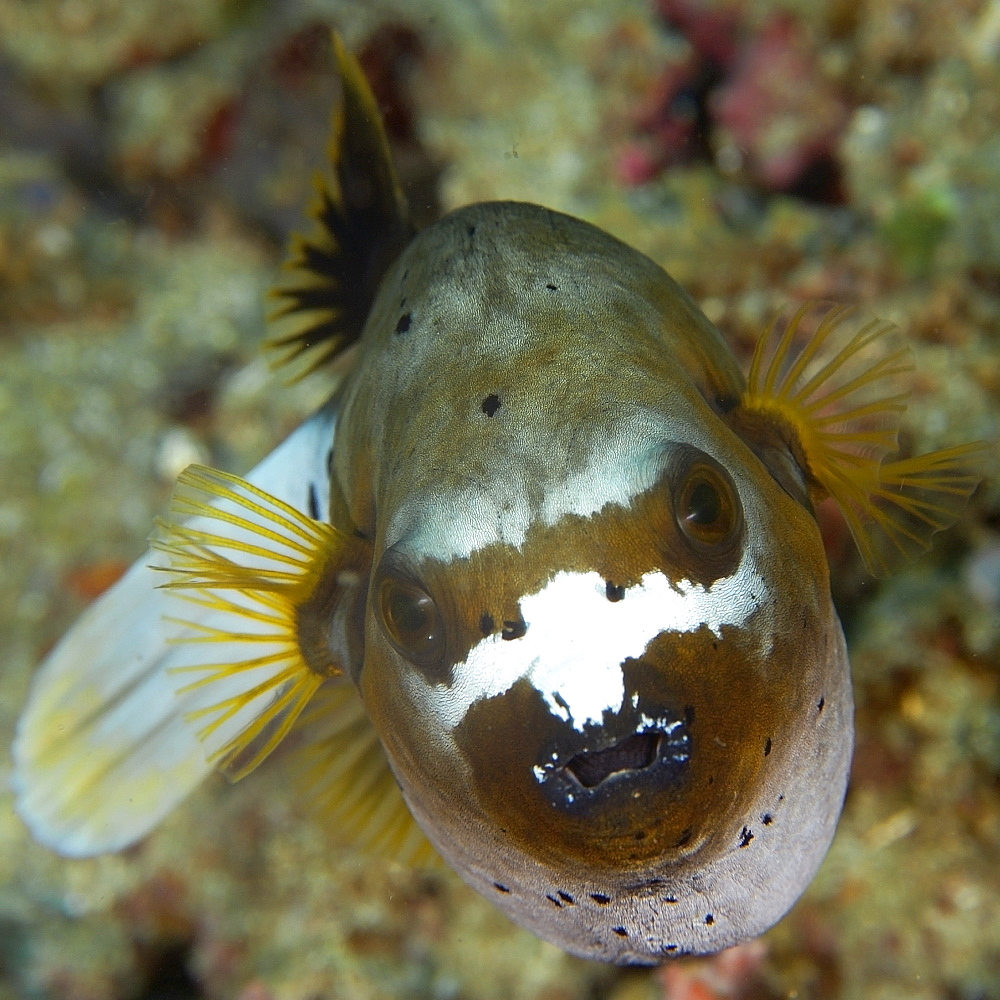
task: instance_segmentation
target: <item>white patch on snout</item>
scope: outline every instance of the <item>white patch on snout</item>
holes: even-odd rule
[[[461,723],[472,704],[505,693],[522,677],[530,682],[546,702],[552,715],[570,722],[580,732],[586,724],[601,724],[605,711],[619,712],[625,699],[622,661],[642,656],[650,642],[663,632],[692,632],[706,625],[720,638],[723,625],[741,626],[764,600],[764,582],[755,574],[740,573],[715,582],[710,588],[685,580],[672,584],[662,572],[645,573],[639,585],[627,589],[624,599],[613,603],[606,598],[606,581],[596,572],[582,573],[559,571],[539,592],[523,597],[518,604],[528,632],[519,639],[506,640],[494,633],[473,646],[464,662],[455,665],[453,685],[435,685],[429,693],[433,711],[449,730]]]

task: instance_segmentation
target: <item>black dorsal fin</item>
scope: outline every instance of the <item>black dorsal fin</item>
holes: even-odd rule
[[[333,34],[333,45],[343,95],[333,115],[333,125],[328,150],[333,176],[321,172],[316,179],[316,197],[309,213],[315,223],[309,235],[294,234],[285,266],[286,279],[270,292],[276,306],[269,318],[280,327],[267,346],[279,352],[278,364],[303,357],[308,372],[331,360],[359,337],[383,273],[415,234],[398,180],[376,100],[356,58],[347,51],[337,33]]]

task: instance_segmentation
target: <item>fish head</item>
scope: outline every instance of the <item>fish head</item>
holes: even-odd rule
[[[591,443],[605,458],[590,463],[587,504],[541,499],[524,533],[495,532],[513,501],[502,492],[412,497],[412,515],[397,517],[372,575],[360,692],[411,810],[435,846],[468,882],[537,933],[578,954],[624,962],[655,962],[676,951],[710,951],[765,929],[791,905],[825,853],[842,803],[851,744],[850,691],[842,634],[831,605],[825,558],[814,519],[706,405],[689,399],[691,417],[626,408],[619,427]],[[460,553],[441,544],[445,536],[492,539]]]

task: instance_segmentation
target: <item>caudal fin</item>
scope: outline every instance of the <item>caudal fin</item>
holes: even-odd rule
[[[65,855],[84,856],[118,850],[141,838],[181,801],[218,762],[236,777],[252,768],[275,745],[317,684],[279,655],[265,663],[275,648],[260,636],[273,626],[252,617],[240,618],[227,603],[260,610],[266,605],[254,602],[250,575],[243,571],[243,591],[225,588],[225,578],[191,575],[226,560],[224,549],[206,536],[210,525],[238,551],[249,533],[260,538],[269,555],[250,555],[260,571],[279,566],[288,550],[257,532],[249,508],[217,493],[221,483],[246,503],[263,503],[285,524],[292,545],[302,542],[296,530],[322,537],[328,529],[301,513],[311,505],[328,506],[325,456],[333,440],[334,416],[328,408],[304,424],[248,476],[255,486],[216,473],[181,485],[179,514],[196,518],[166,533],[175,572],[149,568],[160,554],[150,551],[85,613],[39,667],[13,743],[15,807],[39,841]],[[257,523],[266,532],[280,533],[277,520],[260,515]],[[207,499],[207,509],[191,508],[198,495]],[[249,523],[241,527],[232,521],[241,511]],[[224,719],[229,698],[239,709]],[[258,657],[260,670],[240,669]],[[179,600],[170,590],[188,594],[193,600]],[[250,622],[245,629],[233,628],[238,619]],[[260,486],[276,495],[257,496]],[[172,577],[174,588],[162,588]]]

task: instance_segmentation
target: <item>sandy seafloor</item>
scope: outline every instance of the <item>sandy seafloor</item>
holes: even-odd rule
[[[333,24],[381,75],[403,173],[423,215],[483,198],[527,198],[589,219],[650,254],[687,287],[745,357],[759,327],[783,301],[819,296],[857,303],[901,324],[920,365],[904,439],[914,451],[998,435],[1000,392],[1000,4],[997,0],[672,3],[672,29],[651,0],[288,1],[190,0],[0,0],[0,747],[7,747],[35,664],[86,604],[141,551],[153,517],[165,509],[174,475],[192,460],[244,472],[331,391],[327,373],[291,386],[262,359],[263,294],[275,276],[289,228],[299,224],[336,90],[322,41]],[[571,958],[514,926],[445,870],[416,871],[342,847],[314,822],[268,764],[237,787],[214,777],[142,844],[117,857],[66,862],[33,842],[11,808],[9,754],[0,750],[0,1000],[424,998],[849,998],[859,1000],[986,1000],[1000,997],[1000,462],[994,445],[967,514],[924,560],[886,581],[869,580],[835,529],[830,536],[834,589],[851,645],[857,700],[857,751],[847,803],[833,847],[812,886],[786,919],[756,943],[714,960],[679,960],[662,970],[617,970]],[[704,26],[714,15],[726,67],[706,86]],[[684,132],[694,110],[702,133]],[[677,129],[691,141],[677,156]]]

